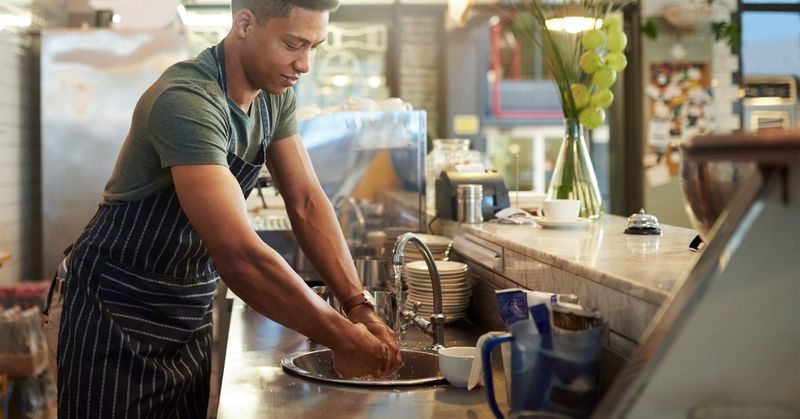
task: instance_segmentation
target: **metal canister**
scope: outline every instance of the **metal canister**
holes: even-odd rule
[[[465,184],[457,186],[457,221],[465,223],[480,223],[483,221],[482,212],[482,200],[483,196],[482,185],[476,184]]]
[[[364,287],[387,287],[390,283],[390,263],[389,258],[365,256],[354,257],[357,273]]]

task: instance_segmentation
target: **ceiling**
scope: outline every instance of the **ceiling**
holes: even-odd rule
[[[186,8],[186,15],[198,16],[203,23],[196,23],[192,25],[211,26],[218,25],[219,16],[207,16],[229,13],[230,0],[65,0],[68,13],[80,15],[94,14],[97,10],[110,10],[122,20],[120,21],[115,20],[115,27],[122,28],[160,28],[170,24],[176,18],[177,6],[182,3]],[[339,0],[346,5],[367,5],[390,4],[397,0]],[[398,0],[404,4],[448,4],[448,0]],[[487,0],[462,0],[468,4]],[[207,23],[210,18],[216,23]],[[185,17],[181,14],[181,20]]]
[[[68,10],[72,13],[86,13],[98,9],[115,9],[121,5],[128,3],[133,4],[141,8],[142,0],[66,0]],[[213,7],[226,8],[230,8],[230,0],[178,0],[186,6]],[[395,0],[340,0],[344,4],[382,4],[391,3]],[[447,0],[401,0],[402,3],[411,4],[447,4]],[[481,3],[481,0],[469,2],[472,3]],[[100,7],[92,7],[95,3]]]
[[[230,7],[230,1],[214,0],[184,0],[181,2],[185,5],[213,6],[226,7]]]
[[[141,0],[67,0],[66,3],[68,10],[72,13],[84,13],[99,9],[113,9],[117,6],[125,3],[140,4]],[[230,1],[220,0],[182,0],[180,2],[187,6],[199,6],[208,7],[217,6],[221,8],[226,8],[230,7]]]

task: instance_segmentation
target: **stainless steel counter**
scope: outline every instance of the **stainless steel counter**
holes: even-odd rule
[[[469,391],[444,384],[433,386],[374,388],[329,384],[296,377],[283,371],[280,365],[281,358],[287,354],[320,348],[302,335],[268,319],[246,305],[243,301],[236,299],[233,304],[218,413],[218,418],[314,418],[323,417],[327,419],[340,418],[491,418],[492,414],[486,402],[484,386]],[[447,346],[473,345],[482,331],[463,319],[447,326],[445,336]],[[506,410],[504,381],[501,373],[497,370],[494,381],[498,402]],[[410,327],[406,337],[406,342],[429,344],[430,338]]]

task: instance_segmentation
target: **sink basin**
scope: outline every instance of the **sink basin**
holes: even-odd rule
[[[428,352],[410,349],[401,349],[401,355],[403,363],[400,369],[392,375],[378,379],[348,379],[340,377],[333,368],[331,351],[327,349],[297,353],[283,357],[281,364],[284,370],[293,374],[303,377],[332,383],[365,386],[406,386],[432,384],[443,382],[444,378],[439,368],[437,354]]]

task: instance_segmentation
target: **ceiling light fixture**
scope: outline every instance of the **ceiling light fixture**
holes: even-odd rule
[[[602,20],[588,17],[588,12],[582,5],[574,3],[567,3],[556,8],[551,18],[546,19],[545,24],[548,30],[558,31],[562,31],[573,34],[602,27]]]
[[[601,28],[602,26],[602,19],[596,19],[580,16],[568,16],[566,17],[552,18],[546,20],[546,27],[550,30],[564,31],[570,33],[577,33],[592,29]]]
[[[466,15],[467,11],[471,5],[471,0],[447,0],[447,14],[451,21],[460,27],[463,27],[466,19]]]
[[[10,28],[26,28],[32,25],[34,17],[30,11],[15,6],[6,2],[0,2],[0,31],[7,27]]]
[[[3,29],[5,27],[29,27],[32,22],[32,18],[30,13],[24,15],[0,14],[0,29]]]
[[[351,84],[352,80],[350,76],[346,75],[335,75],[331,77],[331,82],[334,86],[339,87],[343,87]]]

